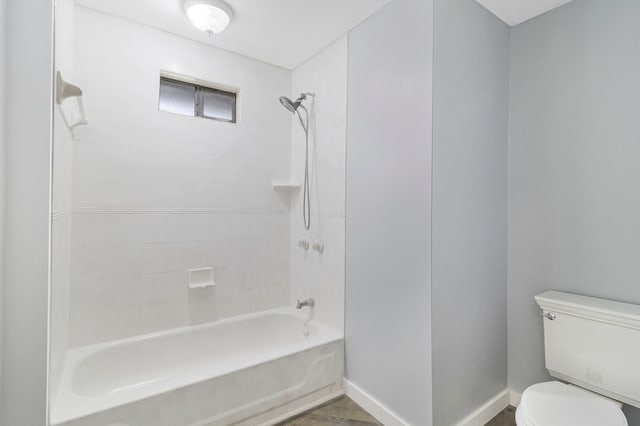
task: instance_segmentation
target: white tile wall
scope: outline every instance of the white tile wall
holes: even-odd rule
[[[345,251],[345,178],[347,103],[347,38],[343,37],[293,71],[292,92],[294,96],[302,92],[316,92],[316,97],[311,110],[310,143],[312,223],[310,231],[306,231],[302,222],[301,191],[292,197],[291,220],[291,303],[300,298],[312,297],[316,300],[315,317],[342,334],[344,329]],[[292,153],[291,168],[294,181],[302,182],[304,169],[304,134],[296,119],[292,124]],[[325,253],[319,254],[312,250],[305,251],[296,244],[301,237],[311,241],[322,241],[325,245]]]
[[[279,106],[278,96],[290,94],[292,72],[83,8],[77,8],[75,47],[76,82],[84,91],[84,101],[90,125],[78,129],[73,145],[70,313],[70,345],[76,346],[286,305],[290,300],[289,200],[271,190],[271,180],[290,177],[291,116]],[[161,69],[240,89],[238,125],[157,111],[158,83]],[[217,286],[207,289],[187,290],[187,269],[214,266]]]

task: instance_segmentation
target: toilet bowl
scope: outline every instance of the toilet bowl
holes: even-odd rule
[[[556,381],[534,384],[525,390],[516,412],[516,422],[518,426],[628,426],[626,418],[622,411],[622,404],[581,388]]]

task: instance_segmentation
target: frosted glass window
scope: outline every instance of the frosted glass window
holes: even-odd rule
[[[193,85],[163,78],[160,80],[159,109],[165,111],[183,115],[192,116],[196,116],[196,100],[197,88]]]
[[[237,94],[234,92],[217,89],[184,82],[161,77],[160,82],[159,104],[158,105],[159,110],[189,116],[194,116],[207,118],[234,123],[236,122],[236,102]]]
[[[203,88],[202,93],[202,116],[205,117],[231,122],[235,122],[235,111],[236,95],[235,93]]]

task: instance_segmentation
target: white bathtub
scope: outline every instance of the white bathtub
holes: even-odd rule
[[[188,327],[73,349],[68,352],[57,395],[51,411],[51,424],[69,426],[125,426],[249,425],[268,424],[274,419],[340,392],[343,370],[343,336],[316,321],[310,321],[305,329],[305,314],[286,310],[263,312],[203,325]]]

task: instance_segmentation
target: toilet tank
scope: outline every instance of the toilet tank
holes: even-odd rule
[[[633,406],[640,408],[640,305],[636,305],[554,291],[548,291],[535,297],[536,301],[543,311],[545,355],[546,367],[551,375],[558,378]]]

